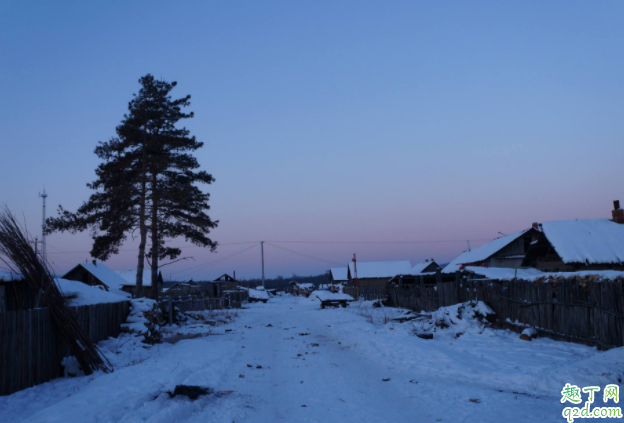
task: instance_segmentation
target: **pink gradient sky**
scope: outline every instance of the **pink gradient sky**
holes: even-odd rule
[[[332,3],[252,2],[192,5],[151,2],[148,9],[139,4],[30,5],[21,2],[0,6],[1,87],[0,118],[0,200],[24,217],[30,231],[38,234],[40,221],[39,191],[46,185],[51,213],[59,203],[73,211],[90,195],[86,185],[98,163],[92,152],[97,142],[112,137],[141,76],[147,73],[179,82],[176,95],[191,94],[195,119],[187,125],[206,146],[197,159],[218,180],[211,188],[212,217],[222,221],[213,238],[222,243],[254,241],[460,241],[416,244],[278,244],[300,252],[345,265],[355,252],[361,260],[420,260],[431,257],[445,263],[463,251],[469,238],[476,247],[486,239],[528,228],[533,221],[609,217],[613,199],[624,199],[622,172],[624,121],[624,58],[618,53],[624,41],[621,2],[551,4],[490,2],[486,8],[463,2],[393,2],[392,8],[376,1]],[[183,270],[236,253],[249,245],[223,245],[216,254],[190,248],[195,261],[175,264],[162,271],[201,279],[236,270],[241,277],[260,277],[259,246],[193,273]],[[320,273],[330,264],[265,246],[267,276]],[[49,253],[59,273],[88,258],[88,235],[53,234],[49,239]],[[124,252],[107,263],[115,270],[135,268],[135,245],[129,242]]]

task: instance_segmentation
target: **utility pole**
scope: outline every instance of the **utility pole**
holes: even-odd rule
[[[262,269],[262,286],[265,287],[265,283],[264,266],[264,251],[263,249],[264,241],[261,241],[261,251]]]
[[[38,243],[39,245],[38,237],[35,237],[34,244],[34,249],[35,255],[38,255]]]
[[[42,248],[42,261],[47,264],[46,257],[46,236],[45,232],[46,216],[46,199],[48,195],[47,194],[44,187],[43,193],[40,193],[39,196],[43,199],[42,222],[42,242],[41,240]]]
[[[353,261],[354,273],[354,284],[356,295],[356,300],[359,300],[358,280],[357,275],[357,269],[356,258],[356,254],[354,253],[352,261]]]

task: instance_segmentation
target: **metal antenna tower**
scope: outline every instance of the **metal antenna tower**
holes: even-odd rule
[[[46,199],[48,195],[47,194],[44,187],[43,193],[39,193],[39,197],[43,199],[42,220],[42,238],[41,242],[42,248],[42,258],[44,263],[46,263],[46,236],[45,232],[46,214]]]

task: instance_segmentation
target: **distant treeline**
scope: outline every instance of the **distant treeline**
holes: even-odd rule
[[[321,284],[325,284],[329,282],[329,271],[322,274],[313,276],[303,276],[293,275],[290,277],[284,277],[280,276],[270,279],[265,279],[265,287],[271,289],[276,289],[281,290],[289,286],[290,281],[296,281],[302,283],[313,283],[317,288]],[[247,279],[239,280],[241,286],[246,287],[252,287],[262,285],[262,280],[258,278],[259,279]],[[177,282],[171,281],[164,282],[164,287],[168,287]],[[193,281],[200,283],[203,282],[209,282],[206,280],[202,280],[198,279]],[[179,282],[188,282],[188,280],[178,281]]]
[[[294,281],[302,283],[313,283],[317,288],[321,284],[325,284],[329,283],[329,271],[322,274],[313,276],[303,276],[293,275],[290,277],[285,278],[281,276],[271,279],[265,279],[265,287],[271,289],[276,289],[280,290],[288,287],[290,282]],[[248,282],[251,286],[263,284],[261,279],[247,279],[241,282],[245,287]]]

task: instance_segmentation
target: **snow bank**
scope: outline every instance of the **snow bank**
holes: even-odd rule
[[[160,315],[161,313],[157,302],[154,300],[146,298],[131,299],[130,312],[125,324],[122,324],[122,329],[125,331],[141,335],[145,335],[146,340],[152,338],[154,334],[153,332],[159,330]]]

